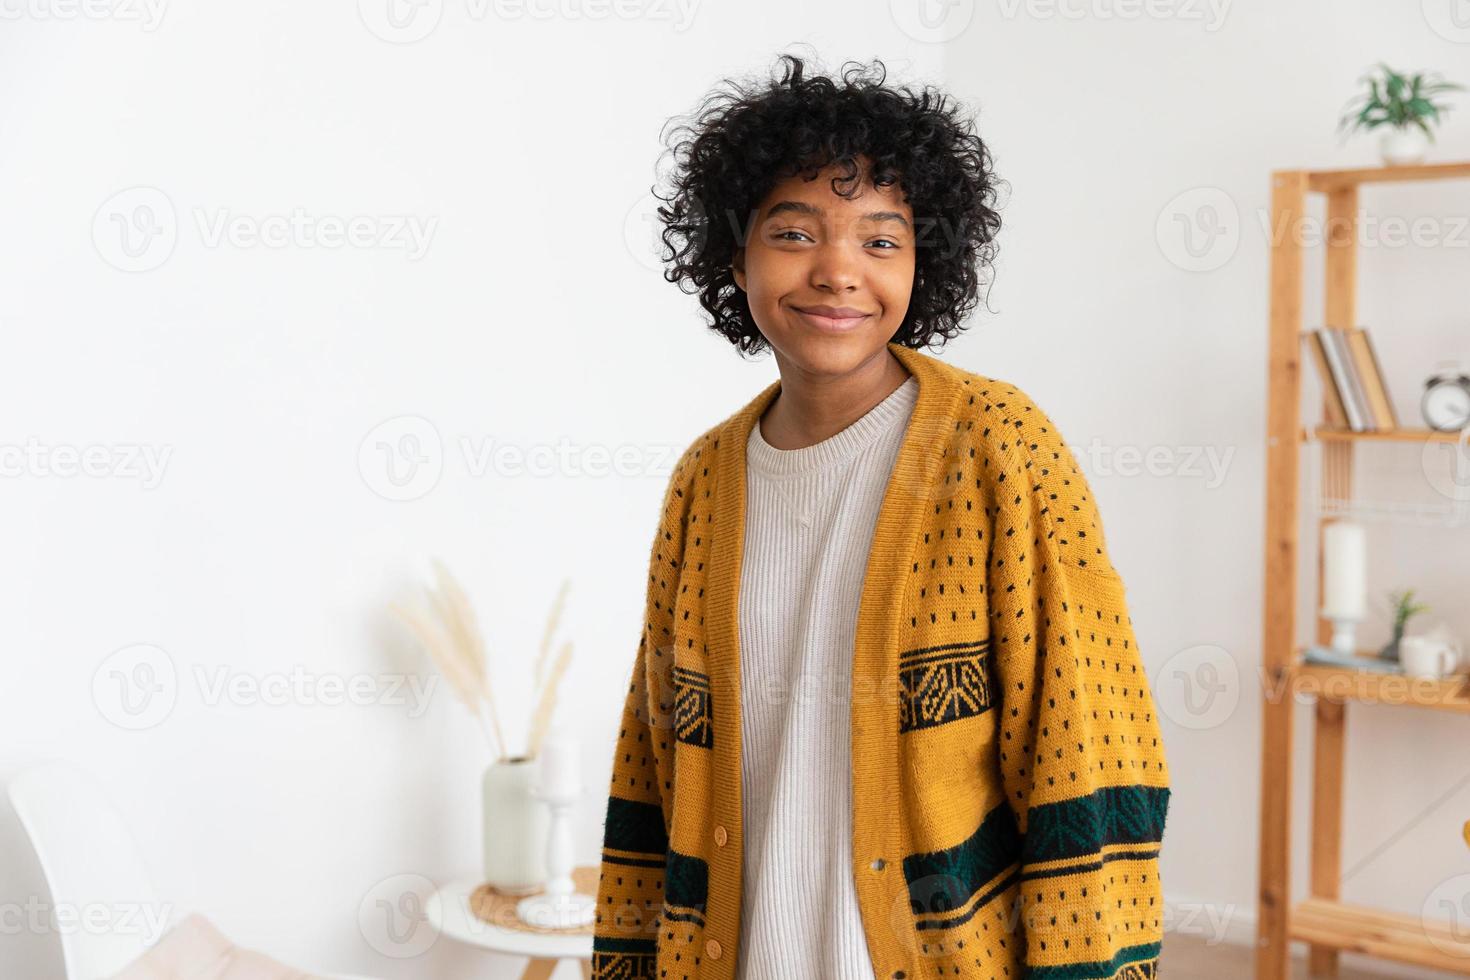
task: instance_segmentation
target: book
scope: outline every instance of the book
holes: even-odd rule
[[[1379,657],[1340,653],[1328,647],[1314,645],[1306,647],[1303,651],[1303,660],[1307,662],[1338,666],[1378,673],[1403,674],[1402,666],[1398,661],[1385,660]]]
[[[1362,431],[1373,431],[1379,427],[1371,405],[1364,379],[1359,370],[1350,343],[1350,332],[1347,328],[1328,327],[1341,355],[1353,399],[1363,424]]]
[[[1333,382],[1342,401],[1349,429],[1356,432],[1369,430],[1370,423],[1352,379],[1350,360],[1339,330],[1325,326],[1319,330]]]
[[[1380,365],[1366,328],[1356,327],[1346,333],[1356,373],[1362,382],[1376,427],[1380,430],[1398,429],[1398,422]]]
[[[1325,420],[1328,425],[1335,428],[1346,429],[1350,428],[1343,401],[1330,369],[1321,329],[1302,332],[1302,337],[1312,354],[1312,358],[1316,365],[1323,393]]]

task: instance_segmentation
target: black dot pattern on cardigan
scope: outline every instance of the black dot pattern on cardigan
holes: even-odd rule
[[[852,855],[867,928],[882,919],[879,944],[900,941],[904,978],[1023,978],[1041,966],[1124,980],[1153,978],[1162,924],[1157,857],[1168,787],[1155,707],[1134,638],[1122,580],[1110,562],[1097,504],[1072,452],[1048,417],[1014,385],[945,366],[925,377],[940,384],[945,407],[913,422],[923,454],[897,470],[888,492],[915,502],[912,551],[900,567],[899,618],[884,641],[896,644],[897,701],[877,705],[897,740],[898,796],[883,812],[900,816],[879,852]],[[594,938],[593,976],[681,978],[726,974],[734,949],[714,968],[704,926],[706,887],[729,887],[729,879],[704,881],[715,848],[708,812],[710,740],[733,724],[732,707],[709,698],[710,651],[705,644],[705,587],[711,555],[721,424],[705,432],[680,458],[666,494],[649,566],[647,608],[614,761]],[[854,779],[873,780],[854,757]],[[891,952],[882,976],[897,975]],[[674,760],[687,783],[676,787]]]
[[[1005,875],[981,884],[998,890],[961,929],[933,929],[922,948],[925,977],[989,975],[1020,978],[1026,962],[1103,961],[1162,935],[1162,909],[1156,896],[1156,847],[1129,852],[1090,836],[1097,794],[1147,781],[1165,787],[1167,780],[1152,698],[1133,639],[1122,583],[1108,556],[1101,518],[1088,482],[1052,420],[1022,392],[1003,382],[970,374],[961,393],[965,403],[943,453],[931,506],[935,528],[919,535],[921,561],[912,562],[901,650],[928,644],[967,646],[975,675],[986,678],[970,692],[989,701],[989,710],[961,721],[973,730],[965,758],[955,759],[956,778],[916,790],[917,806],[983,814],[1002,804],[1014,814],[1018,833],[1025,834],[1032,813],[1065,814],[1075,806],[1073,837],[1081,857],[1048,861],[1033,869],[1023,849]],[[900,765],[914,769],[927,746],[915,737],[900,740]],[[976,792],[975,770],[995,772],[991,793]],[[917,842],[935,854],[956,846],[952,839]]]
[[[683,883],[677,892],[669,883],[669,867],[688,869],[704,863],[697,854],[676,862],[670,840],[675,796],[674,761],[681,687],[676,662],[680,638],[679,596],[693,588],[702,599],[702,580],[712,508],[707,451],[718,445],[712,428],[687,448],[675,465],[665,493],[651,550],[643,625],[625,701],[612,774],[594,924],[594,977],[675,977],[690,980],[699,974],[703,896]],[[623,873],[629,864],[645,869],[638,875]],[[673,916],[667,914],[672,903],[681,903]],[[703,628],[702,615],[691,624]]]

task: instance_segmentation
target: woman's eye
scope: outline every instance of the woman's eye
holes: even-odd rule
[[[869,244],[882,244],[888,246],[888,248],[882,250],[890,250],[900,248],[899,243],[886,239],[879,239]]]
[[[794,229],[789,229],[777,233],[776,236],[777,240],[791,241],[796,239],[787,238],[788,235],[796,235],[806,239],[807,237],[805,233]]]

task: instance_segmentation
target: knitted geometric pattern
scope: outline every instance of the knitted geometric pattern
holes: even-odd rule
[[[1122,579],[1110,562],[1097,504],[1073,454],[1050,419],[1018,388],[890,342],[889,348],[920,386],[875,527],[858,615],[850,684],[854,879],[869,951],[879,980],[992,978],[1064,980],[1149,980],[1156,977],[1163,913],[1158,864],[1169,798],[1167,766],[1153,699],[1136,643]],[[643,623],[624,703],[607,803],[594,935],[594,978],[734,979],[739,945],[742,857],[739,599],[747,438],[780,389],[778,380],[686,448],[669,480],[651,550]]]

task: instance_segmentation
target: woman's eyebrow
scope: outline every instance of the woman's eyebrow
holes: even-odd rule
[[[792,212],[821,217],[825,215],[825,211],[821,207],[804,202],[787,200],[776,203],[770,207],[767,214],[769,218],[784,212]],[[875,222],[888,221],[898,221],[906,228],[910,228],[910,223],[902,214],[892,211],[874,211],[863,215],[861,219]]]

